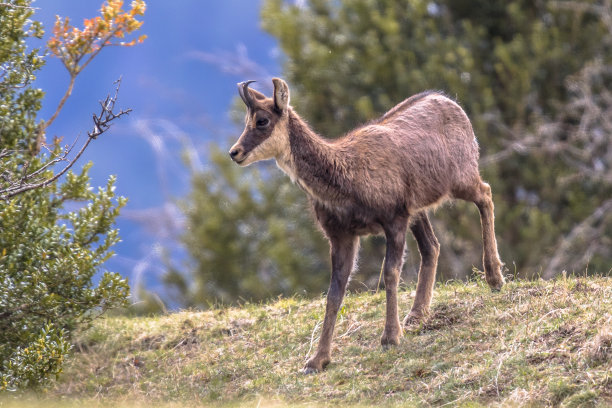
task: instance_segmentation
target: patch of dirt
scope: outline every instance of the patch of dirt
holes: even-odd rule
[[[581,279],[577,281],[577,282],[571,289],[572,292],[577,293],[592,293],[601,291],[601,287],[600,287],[596,284],[589,281],[585,279]]]
[[[612,360],[612,330],[605,329],[600,331],[593,341],[591,345],[588,347],[587,354],[588,357],[591,362],[596,365],[600,365]]]
[[[504,300],[508,301],[513,304],[520,303],[526,299],[530,298],[546,296],[549,292],[549,289],[542,287],[519,287],[507,292],[503,296]]]
[[[574,326],[568,325],[564,325],[556,329],[548,332],[541,335],[539,340],[546,342],[553,342],[558,343],[566,339],[578,331]]]
[[[501,396],[505,390],[504,386],[503,386],[499,384],[490,383],[485,386],[479,390],[478,394],[481,396],[488,398],[499,398],[500,394]]]
[[[173,349],[177,348],[190,347],[199,344],[200,340],[198,334],[199,328],[193,328],[190,330],[185,330],[182,335],[178,337],[167,342],[164,347],[168,349]]]
[[[542,344],[547,348],[552,348],[564,344],[571,346],[570,348],[573,350],[581,346],[585,343],[585,335],[583,331],[572,325],[566,324],[556,329],[543,334],[536,338],[535,341]]]
[[[77,341],[73,342],[73,351],[74,351],[78,353],[86,353],[90,351],[92,347],[96,345],[98,343],[97,342],[90,340],[86,341]]]
[[[227,336],[232,336],[236,335],[252,326],[256,321],[253,319],[239,318],[241,319],[236,319],[232,320],[228,326],[223,328],[219,329],[220,334]]]
[[[562,364],[568,361],[571,357],[569,353],[563,351],[555,350],[544,352],[538,352],[530,354],[526,356],[526,361],[531,365],[539,365],[545,362],[547,366],[552,363],[558,363]]]
[[[464,321],[476,310],[482,308],[483,304],[482,300],[479,299],[474,302],[469,302],[443,303],[438,304],[433,307],[429,317],[421,326],[421,331],[431,331],[440,329],[458,324]]]
[[[163,347],[165,343],[166,339],[165,335],[160,334],[158,335],[143,335],[137,338],[130,349],[131,351],[140,350],[157,350]]]

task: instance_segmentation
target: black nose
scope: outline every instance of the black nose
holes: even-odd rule
[[[230,150],[229,154],[233,161],[238,161],[243,157],[241,157],[243,154],[244,153],[242,147],[238,146],[240,147],[236,147]]]

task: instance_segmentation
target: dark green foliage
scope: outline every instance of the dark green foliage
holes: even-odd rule
[[[23,154],[34,149],[37,133],[36,113],[40,108],[43,92],[39,89],[26,86],[35,78],[34,72],[42,67],[44,60],[39,55],[39,49],[27,50],[25,43],[27,37],[41,38],[43,33],[41,24],[28,20],[33,11],[24,7],[29,7],[29,0],[16,0],[9,2],[18,7],[0,6],[0,62],[2,66],[0,73],[0,132],[2,149],[18,149],[19,155]]]
[[[472,119],[483,157],[483,175],[492,185],[496,206],[498,239],[502,256],[507,263],[516,262],[522,274],[536,273],[546,266],[561,239],[605,201],[610,185],[599,180],[590,184],[581,168],[561,159],[561,153],[583,147],[575,141],[576,128],[558,126],[554,137],[543,137],[544,129],[562,119],[559,115],[575,106],[570,87],[581,69],[598,60],[609,70],[612,56],[609,38],[612,33],[605,23],[609,10],[594,1],[575,2],[535,1],[434,1],[356,0],[333,2],[314,0],[298,5],[282,0],[266,0],[262,12],[263,27],[277,38],[285,55],[285,74],[293,90],[292,103],[314,128],[329,137],[335,137],[382,113],[408,96],[429,88],[443,90],[460,102]],[[463,276],[473,264],[479,265],[480,239],[476,217],[460,204],[435,215],[444,221],[437,228],[443,241],[441,275],[448,277]],[[608,271],[612,253],[607,249],[604,262],[591,265],[593,271]],[[599,73],[600,87],[611,87],[610,77]],[[585,268],[583,264],[557,265],[562,268]],[[603,162],[610,168],[609,155]],[[460,266],[451,260],[461,259]]]
[[[65,183],[31,191],[6,202],[0,202],[0,301],[0,357],[4,361],[2,371],[3,388],[15,388],[37,384],[49,375],[59,372],[61,362],[67,352],[69,335],[77,326],[88,322],[108,308],[123,305],[128,294],[127,283],[117,274],[106,272],[95,286],[93,280],[101,265],[112,253],[109,248],[119,240],[117,230],[112,230],[112,223],[125,199],[115,199],[113,191],[114,178],[110,179],[107,187],[94,193],[89,190],[87,171],[91,165],[86,165],[81,175],[69,174]],[[64,211],[64,202],[69,200],[87,201],[86,205],[72,211]],[[32,360],[32,353],[42,353],[43,358]],[[20,366],[20,362],[27,362],[28,367]]]
[[[106,272],[95,283],[94,276],[100,272],[102,264],[112,255],[111,247],[119,241],[118,232],[111,227],[126,199],[114,195],[114,177],[110,178],[106,187],[93,192],[89,184],[90,163],[84,166],[80,174],[68,172],[61,183],[52,183],[0,201],[0,390],[12,390],[40,385],[59,372],[70,347],[71,333],[109,308],[124,305],[128,294],[128,285],[118,274]],[[0,64],[4,70],[0,74],[0,187],[11,184],[28,172],[36,172],[48,179],[53,176],[52,167],[45,166],[53,156],[62,153],[58,142],[50,153],[40,153],[40,126],[37,116],[43,92],[30,86],[35,73],[44,63],[37,50],[27,51],[24,41],[30,36],[40,37],[42,33],[39,25],[28,20],[32,12],[27,1],[13,1],[7,6],[0,6]]]
[[[28,343],[24,346],[17,345],[11,352],[7,354],[2,367],[0,390],[9,390],[14,391],[18,388],[32,387],[40,384],[48,378],[59,373],[63,362],[71,347],[66,337],[66,333],[47,323],[38,333],[28,336]]]
[[[320,278],[328,274],[327,244],[320,232],[315,230],[303,192],[273,174],[268,168],[252,166],[246,171],[230,161],[225,153],[214,149],[210,156],[210,169],[202,174],[196,172],[193,176],[193,190],[185,209],[189,228],[184,237],[184,242],[190,252],[193,262],[191,276],[187,277],[177,271],[170,272],[166,277],[166,282],[176,289],[180,295],[179,301],[191,306],[209,306],[217,302],[230,303],[240,299],[257,301],[283,294],[288,295],[298,292],[319,293],[324,290],[326,280]]]

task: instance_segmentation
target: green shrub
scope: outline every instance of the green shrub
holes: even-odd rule
[[[0,152],[0,391],[14,390],[41,385],[61,371],[62,363],[70,349],[70,336],[77,328],[82,327],[109,308],[125,305],[129,290],[127,283],[120,275],[103,270],[102,265],[112,254],[111,247],[119,241],[118,231],[112,225],[127,199],[115,196],[114,188],[115,178],[111,175],[106,186],[95,192],[90,185],[88,172],[93,163],[86,164],[79,173],[52,170],[56,164],[74,163],[75,159],[67,159],[59,140],[45,145],[45,129],[52,122],[36,119],[44,92],[31,86],[35,73],[45,62],[38,49],[28,50],[25,43],[28,37],[41,38],[43,27],[29,19],[33,11],[28,0],[12,0],[0,5]],[[107,129],[99,121],[100,133]],[[71,73],[71,89],[76,73]],[[83,150],[94,136],[90,136]],[[64,174],[58,181],[55,177]]]

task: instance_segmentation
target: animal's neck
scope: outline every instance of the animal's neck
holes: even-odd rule
[[[343,164],[344,158],[340,156],[332,144],[317,134],[293,111],[289,111],[287,128],[289,139],[288,157],[280,158],[279,166],[314,199],[321,201],[336,201],[342,199],[345,195],[348,182],[346,168]]]

